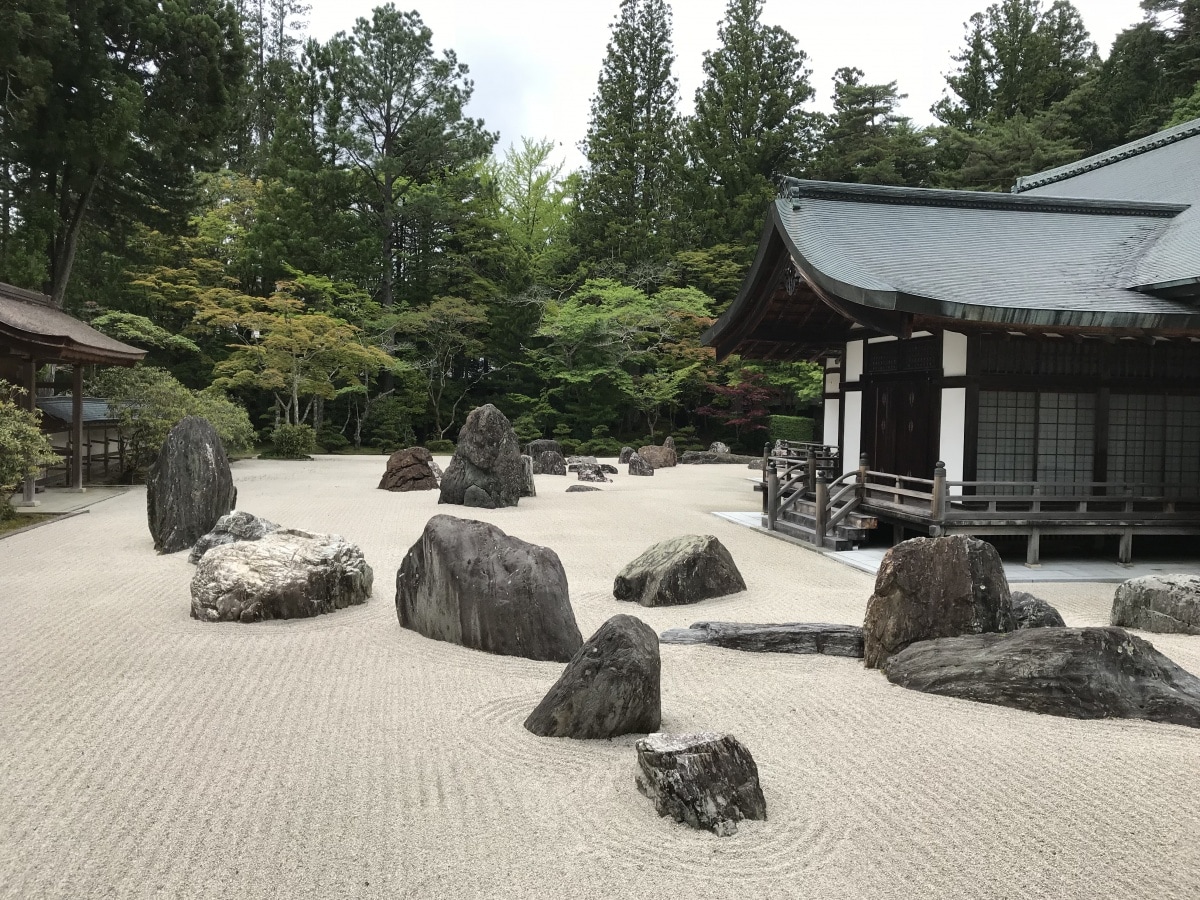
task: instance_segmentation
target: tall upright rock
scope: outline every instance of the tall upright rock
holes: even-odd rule
[[[442,479],[439,502],[482,508],[517,506],[525,483],[519,441],[508,419],[493,404],[486,404],[470,412],[460,432],[456,451]]]
[[[147,484],[147,502],[148,522],[156,550],[161,553],[173,553],[190,547],[215,527],[219,519],[235,507],[237,494],[227,458],[217,432],[205,419],[189,416],[180,421],[169,433],[148,473]]]

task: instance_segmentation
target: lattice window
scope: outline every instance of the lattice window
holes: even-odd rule
[[[1095,415],[1095,394],[1044,392],[1038,395],[1039,403],[1037,457],[1037,479],[1043,483],[1093,482]],[[1044,488],[1046,493],[1058,493],[1063,491]]]
[[[1135,484],[1166,485],[1172,489],[1187,488],[1186,495],[1196,496],[1200,489],[1200,397],[1156,394],[1113,394],[1110,399],[1108,438],[1108,480]]]
[[[925,337],[907,340],[887,341],[866,344],[865,374],[876,375],[910,372],[923,372],[937,370],[941,364],[940,337]]]
[[[1035,392],[981,391],[979,395],[979,409],[977,467],[977,479],[981,481],[1031,481],[1034,477],[1036,425]]]
[[[1091,394],[1023,391],[981,391],[979,397],[979,422],[977,440],[976,472],[978,481],[1017,482],[1040,481],[1046,494],[1065,493],[1073,483],[1093,480],[1095,414],[1095,396]],[[1027,493],[1028,488],[1008,488],[997,492]]]

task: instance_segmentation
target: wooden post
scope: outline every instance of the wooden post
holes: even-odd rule
[[[26,367],[25,377],[26,401],[26,408],[32,413],[36,413],[37,363],[35,359],[30,359]],[[35,507],[40,504],[36,499],[36,473],[27,476],[24,480],[21,499],[17,505],[23,507]]]
[[[772,444],[769,442],[765,442],[762,454],[761,476],[762,480],[762,511],[765,516],[768,511],[768,494],[767,487],[768,467],[770,459]]]
[[[1026,567],[1040,567],[1040,530],[1036,528],[1032,528],[1027,538],[1027,554]]]
[[[828,503],[828,488],[825,473],[816,475],[814,489],[814,542],[818,548],[824,548],[829,516]]]
[[[1119,562],[1123,565],[1131,565],[1132,557],[1132,549],[1133,531],[1132,527],[1126,527],[1122,532],[1119,547]],[[1128,516],[1132,516],[1134,509],[1132,488],[1127,488],[1124,492],[1126,499],[1124,505],[1124,510]]]
[[[776,530],[776,525],[780,501],[779,492],[780,484],[775,460],[770,460],[767,477],[767,526],[769,530]]]
[[[816,455],[813,449],[810,447],[805,450],[806,455],[805,496],[809,496],[813,494],[815,490],[816,480]]]
[[[939,526],[943,526],[947,502],[946,468],[944,461],[938,461],[935,466],[931,496],[931,517],[933,522]]]
[[[72,398],[71,465],[69,488],[72,492],[83,492],[83,465],[84,461],[83,442],[83,365],[77,361],[73,366],[72,385]]]

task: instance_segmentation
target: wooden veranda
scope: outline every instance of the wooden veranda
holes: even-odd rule
[[[1132,562],[1134,535],[1200,535],[1200,492],[1183,485],[1108,482],[966,481],[948,480],[944,463],[938,462],[930,479],[871,470],[865,454],[860,459],[858,468],[834,477],[840,466],[838,447],[782,442],[764,448],[762,525],[829,550],[847,549],[867,539],[867,532],[886,522],[902,534],[905,529],[929,535],[1025,536],[1027,565],[1039,564],[1042,535],[1118,535],[1120,562]]]

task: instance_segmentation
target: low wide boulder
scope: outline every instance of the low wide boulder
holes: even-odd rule
[[[518,439],[508,419],[493,404],[486,404],[470,412],[460,431],[456,451],[442,478],[439,502],[481,508],[511,507],[518,504],[524,483],[524,475]]]
[[[438,489],[439,480],[432,454],[427,448],[419,446],[398,450],[392,454],[387,461],[385,471],[378,486],[379,489],[398,492],[429,490]]]
[[[576,468],[577,480],[582,482],[607,483],[612,481],[605,473],[598,464],[593,464],[579,463]]]
[[[633,453],[628,460],[628,474],[635,476],[654,476],[654,468],[637,453]]]
[[[1111,624],[1157,633],[1200,634],[1200,575],[1167,574],[1141,577],[1126,581],[1117,588],[1111,611]]]
[[[764,821],[767,817],[766,805],[759,781],[757,766],[748,750],[734,737],[727,734],[705,733],[675,735],[656,733],[636,742],[639,771],[635,779],[638,790],[653,801],[659,816],[668,816],[693,828],[709,830],[720,836],[736,834],[738,822],[745,819]]]
[[[600,488],[584,484],[575,484],[566,488],[565,493],[597,492],[601,490]]]
[[[615,579],[614,596],[621,601],[635,601],[646,607],[689,604],[705,599],[745,591],[746,585],[729,552],[714,535],[684,535],[655,544],[623,568]]]
[[[761,464],[761,457],[735,454],[725,452],[703,451],[685,451],[679,459],[679,463],[684,465],[707,464],[741,464],[746,465]]]
[[[660,635],[660,642],[671,644],[706,644],[739,651],[803,654],[820,654],[856,658],[863,658],[863,630],[859,626],[818,623],[750,624],[727,622],[697,622],[686,628],[669,629]]]
[[[991,544],[968,536],[910,539],[894,546],[885,555],[878,573],[874,593],[869,599],[864,624],[864,665],[876,669],[891,655],[916,642],[957,635],[1014,631],[1010,591],[999,555]]]
[[[679,461],[673,445],[669,447],[665,446],[649,445],[638,448],[637,453],[644,461],[656,469],[674,467]]]
[[[1026,592],[1017,591],[1011,593],[1011,599],[1015,628],[1018,629],[1048,627],[1065,627],[1065,622],[1057,609],[1046,601]]]
[[[580,466],[584,465],[597,466],[599,465],[598,459],[594,456],[582,455],[572,455],[565,458],[568,472],[574,472],[578,471]]]
[[[548,450],[540,452],[534,459],[534,474],[541,474],[563,476],[567,474],[565,459],[558,451]]]
[[[220,518],[234,509],[237,495],[227,457],[217,431],[203,418],[188,416],[175,425],[167,435],[147,475],[147,505],[148,523],[156,552],[167,554],[189,548],[214,528]]]
[[[1133,718],[1200,728],[1200,680],[1157,651],[1150,643],[1117,627],[1065,628],[1029,628],[1010,634],[980,634],[918,642],[887,659],[882,669],[887,679],[908,689],[1078,719]]]
[[[617,615],[606,621],[573,656],[563,673],[524,723],[526,729],[540,736],[584,739],[613,737],[630,733],[650,733],[660,728],[661,716],[659,643],[655,631],[633,616]]]
[[[536,461],[542,453],[550,452],[558,454],[561,458],[562,450],[560,443],[556,440],[550,439],[538,439],[530,442],[525,449],[525,453],[530,456]]]
[[[281,526],[243,511],[235,511],[220,518],[212,531],[202,536],[192,547],[188,560],[192,564],[198,563],[208,551],[215,547],[242,541],[253,541],[261,539],[264,535],[278,531]]]
[[[568,663],[583,643],[569,600],[567,580],[561,561],[553,550],[513,538],[492,524],[437,514],[429,520],[420,539],[409,549],[396,576],[396,608],[400,625],[430,638],[496,654]]]
[[[371,594],[374,576],[360,549],[339,536],[310,533],[293,529],[280,529],[252,541],[240,541],[210,548],[200,560],[191,584],[191,616],[202,621],[253,621],[309,617],[365,602]]]

